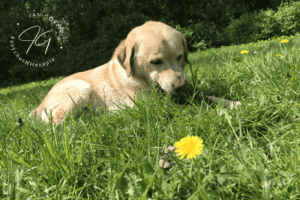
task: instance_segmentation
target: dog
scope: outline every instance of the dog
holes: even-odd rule
[[[158,86],[168,94],[178,94],[187,87],[188,82],[187,77],[184,72],[184,67],[188,60],[188,53],[187,42],[183,35],[173,28],[161,22],[149,21],[144,24],[135,28],[129,32],[125,40],[123,40],[115,50],[111,60],[107,63],[96,68],[74,74],[63,79],[53,86],[40,105],[28,115],[32,117],[38,117],[40,121],[50,122],[50,110],[52,113],[52,127],[55,124],[63,124],[65,119],[69,119],[68,118],[72,112],[77,118],[82,111],[86,110],[87,106],[91,102],[94,112],[98,106],[107,111],[116,110],[120,109],[124,104],[132,108],[136,99],[137,95],[144,91],[150,95],[152,86]]]

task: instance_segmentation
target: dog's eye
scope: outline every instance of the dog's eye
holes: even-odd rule
[[[162,64],[162,61],[158,59],[151,61],[152,64],[157,64],[155,65],[159,64]]]
[[[177,59],[178,60],[180,60],[182,58],[181,54]]]

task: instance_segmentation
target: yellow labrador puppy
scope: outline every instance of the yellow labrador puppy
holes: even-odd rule
[[[30,114],[30,116],[39,117],[39,120],[50,121],[46,114],[50,115],[50,109],[52,112],[53,124],[63,124],[65,116],[67,119],[72,112],[77,117],[89,102],[89,97],[91,100],[93,111],[98,107],[108,110],[117,110],[123,103],[133,108],[134,102],[129,98],[136,99],[136,95],[143,90],[149,93],[151,92],[151,85],[158,85],[165,91],[171,94],[175,94],[179,93],[181,89],[186,87],[187,83],[187,78],[183,71],[188,55],[187,43],[182,34],[166,24],[159,22],[149,21],[144,24],[131,30],[126,39],[122,41],[116,49],[111,60],[106,64],[90,70],[74,74],[63,79],[55,85],[51,89],[41,104],[34,110]]]

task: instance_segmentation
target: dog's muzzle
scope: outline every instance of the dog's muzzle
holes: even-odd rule
[[[155,87],[156,91],[160,94],[164,94],[162,95],[166,96],[170,94],[173,96],[179,96],[187,90],[188,86],[188,82],[186,81],[185,80],[185,84],[180,87],[178,87],[169,92],[162,89],[158,83],[155,83]],[[172,88],[174,88],[174,85],[172,85]]]

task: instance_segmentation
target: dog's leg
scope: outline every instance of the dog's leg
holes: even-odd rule
[[[225,107],[223,108],[228,108],[228,106],[231,110],[235,108],[236,110],[238,105],[241,105],[241,102],[239,101],[234,101],[223,99],[217,97],[209,96],[205,96],[199,95],[199,97],[203,99],[204,101],[205,99],[205,98],[214,103],[217,105],[220,101],[221,106]],[[223,114],[221,110],[220,115],[222,115]],[[247,104],[250,105],[252,104]]]

